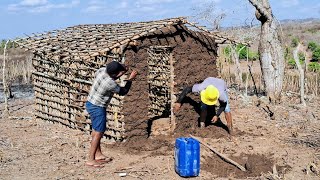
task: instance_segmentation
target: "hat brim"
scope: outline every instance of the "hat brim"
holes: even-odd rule
[[[202,102],[207,105],[213,105],[217,104],[218,100],[219,99],[213,100],[207,99],[205,96],[205,90],[203,90],[202,92],[201,90],[200,97]]]

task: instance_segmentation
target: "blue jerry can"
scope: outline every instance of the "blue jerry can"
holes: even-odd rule
[[[185,177],[191,177],[198,176],[200,172],[200,143],[196,140],[192,138],[189,138],[181,137],[176,139],[175,146],[175,170],[180,176]]]

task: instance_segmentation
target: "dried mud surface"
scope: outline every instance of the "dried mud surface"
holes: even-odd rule
[[[70,129],[61,125],[33,119],[33,98],[11,100],[9,106],[13,119],[0,117],[0,179],[63,179],[124,179],[119,176],[119,172],[127,172],[125,179],[182,179],[174,172],[174,157],[175,139],[179,137],[188,137],[190,134],[201,138],[218,151],[247,168],[247,172],[242,172],[234,166],[224,161],[208,149],[201,145],[201,171],[200,176],[193,179],[223,179],[227,178],[242,179],[254,179],[267,178],[272,176],[273,167],[275,166],[280,177],[286,179],[319,179],[319,174],[310,168],[311,162],[320,168],[320,119],[319,98],[311,96],[307,98],[308,107],[299,106],[299,98],[293,94],[286,94],[281,105],[268,105],[265,99],[252,96],[247,97],[231,89],[229,95],[235,130],[234,136],[230,136],[225,129],[225,121],[222,114],[220,123],[208,126],[203,129],[198,129],[198,122],[199,96],[189,95],[183,103],[181,110],[176,115],[176,128],[173,134],[148,137],[148,92],[146,60],[149,56],[143,48],[136,53],[129,51],[127,55],[128,65],[139,71],[139,75],[125,99],[124,115],[126,115],[127,141],[120,143],[109,144],[104,141],[102,147],[103,152],[108,156],[114,157],[114,161],[99,169],[84,166],[90,144],[90,135],[79,130]],[[212,55],[203,46],[189,38],[180,39],[176,36],[162,39],[159,44],[164,45],[169,42],[174,45],[174,56],[177,61],[175,66],[176,84],[175,92],[179,92],[183,87],[188,86],[209,76],[216,76],[215,65],[215,59],[211,59]],[[144,39],[141,46],[150,46],[156,40]],[[271,119],[265,110],[267,106],[275,113],[275,117]],[[0,103],[0,114],[3,113],[4,104]],[[181,37],[188,35],[173,31]],[[184,53],[187,48],[189,53]]]
[[[88,167],[84,165],[90,145],[90,135],[79,130],[70,129],[58,124],[52,124],[45,121],[33,119],[33,100],[27,99],[20,100],[16,99],[9,102],[12,119],[1,118],[0,135],[0,173],[1,179],[63,179],[121,179],[118,172],[127,172],[126,179],[182,179],[174,172],[174,158],[173,154],[175,138],[191,134],[202,138],[212,147],[248,169],[248,172],[242,172],[234,166],[222,160],[215,154],[201,145],[201,169],[200,176],[193,179],[222,179],[226,178],[243,179],[259,179],[263,177],[270,177],[275,165],[279,176],[285,179],[319,179],[319,174],[309,166],[313,163],[318,167],[320,163],[319,124],[320,116],[318,98],[308,99],[308,109],[297,105],[298,97],[289,97],[283,104],[271,106],[270,108],[277,115],[273,121],[262,108],[265,105],[256,106],[254,97],[244,97],[236,93],[230,92],[231,106],[234,119],[235,135],[230,137],[224,129],[218,126],[211,125],[200,131],[196,126],[196,116],[177,122],[177,131],[171,135],[146,138],[136,137],[135,141],[128,141],[123,143],[109,144],[103,141],[102,148],[104,153],[108,156],[114,157],[114,161],[99,169]],[[189,105],[185,104],[179,113],[184,114]],[[1,104],[0,111],[3,112],[3,104]],[[221,122],[225,123],[223,116]],[[195,112],[186,112],[191,114]]]
[[[198,36],[201,38],[193,38],[194,34],[180,30],[184,27],[175,27],[177,28],[165,29],[140,40],[138,49],[134,50],[128,50],[126,53],[126,64],[133,69],[136,69],[139,73],[138,77],[133,83],[131,90],[124,100],[125,102],[123,110],[125,117],[127,139],[134,144],[139,143],[140,138],[146,139],[148,136],[148,108],[149,103],[148,90],[149,88],[147,80],[148,70],[147,61],[149,56],[147,51],[150,46],[169,46],[173,48],[172,52],[175,63],[174,65],[175,81],[175,92],[178,94],[181,89],[187,86],[189,86],[200,80],[204,80],[207,76],[216,76],[217,74],[215,63],[214,48],[216,47],[208,47],[202,43],[209,41],[202,36]],[[181,119],[186,120],[188,119],[182,117]],[[189,114],[195,116],[193,112]],[[168,33],[164,31],[171,31]]]

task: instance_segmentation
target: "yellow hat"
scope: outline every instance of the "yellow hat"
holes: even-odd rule
[[[213,105],[217,104],[217,103],[219,96],[219,92],[217,88],[212,85],[209,85],[205,90],[201,91],[200,95],[201,97],[201,101],[207,105]]]

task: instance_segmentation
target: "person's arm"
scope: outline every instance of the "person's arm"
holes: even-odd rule
[[[131,87],[132,83],[132,82],[133,81],[129,80],[125,83],[127,84],[123,87],[120,87],[119,93],[118,94],[122,96],[126,95],[129,91]]]
[[[122,96],[126,95],[129,91],[131,87],[132,83],[132,81],[137,75],[137,71],[133,70],[130,75],[124,87],[117,86],[116,90],[114,91],[117,93]]]
[[[181,104],[186,95],[190,93],[191,91],[192,93],[192,87],[191,86],[189,87],[184,88],[182,92],[179,96],[179,97],[176,103],[180,103]]]
[[[217,111],[216,116],[219,117],[220,115],[225,109],[227,105],[227,102],[221,101],[219,101],[220,105],[218,110]]]

